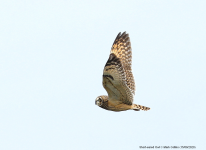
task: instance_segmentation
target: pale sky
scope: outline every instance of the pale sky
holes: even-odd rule
[[[205,128],[206,124],[205,114],[206,96],[206,2],[198,0],[118,0],[99,0],[75,1],[61,0],[55,1],[35,0],[25,1],[27,0],[12,1],[1,0],[0,5],[0,150],[7,150],[127,150],[137,150],[141,146],[196,146],[196,149],[204,150],[206,146],[205,142],[206,136]],[[108,58],[112,44],[118,33],[125,31],[129,32],[133,53],[133,62],[132,67],[136,85],[135,103],[150,107],[149,111],[138,111],[113,112],[102,109],[95,105],[95,97],[107,94],[102,85],[103,68]]]

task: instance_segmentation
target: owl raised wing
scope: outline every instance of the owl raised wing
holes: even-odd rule
[[[107,92],[109,96],[110,101],[111,101],[128,104],[128,105],[132,105],[133,101],[133,95],[135,92],[135,85],[133,76],[131,71],[132,55],[130,40],[129,35],[124,32],[123,34],[119,33],[116,38],[111,49],[110,55],[108,60],[104,68],[103,75],[103,85]]]

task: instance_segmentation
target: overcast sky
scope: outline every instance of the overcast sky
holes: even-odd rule
[[[53,0],[49,1],[41,0],[28,0],[11,1],[1,0],[0,5],[0,150],[7,150],[127,150],[137,150],[141,146],[196,146],[196,149],[205,149],[206,103],[206,10],[206,2],[198,0],[118,0],[91,0],[83,1]],[[136,85],[135,103],[150,107],[150,111],[135,111],[113,112],[102,109],[95,105],[95,97],[107,94],[102,85],[103,68],[108,58],[112,44],[118,33],[125,31],[129,32],[133,53],[133,62],[132,67]]]

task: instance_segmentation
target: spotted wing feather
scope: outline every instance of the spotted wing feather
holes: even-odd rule
[[[124,69],[126,81],[126,84],[134,95],[135,93],[135,83],[134,78],[132,72],[131,66],[132,62],[132,52],[130,39],[128,34],[125,32],[121,34],[121,31],[117,36],[114,42],[110,52],[112,55],[112,53],[116,55],[116,56],[121,62],[122,66]]]

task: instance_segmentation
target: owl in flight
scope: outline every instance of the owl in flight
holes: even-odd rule
[[[133,104],[133,96],[135,93],[135,84],[133,76],[131,67],[132,59],[132,53],[130,40],[129,36],[130,35],[125,32],[121,34],[121,31],[117,36],[112,46],[110,54],[108,61],[107,61],[103,71],[103,86],[107,92],[108,96],[104,95],[96,97],[95,104],[104,109],[114,111],[123,111],[133,109],[131,110],[139,111],[140,109],[146,111],[150,109],[149,107],[142,106],[137,104]]]

